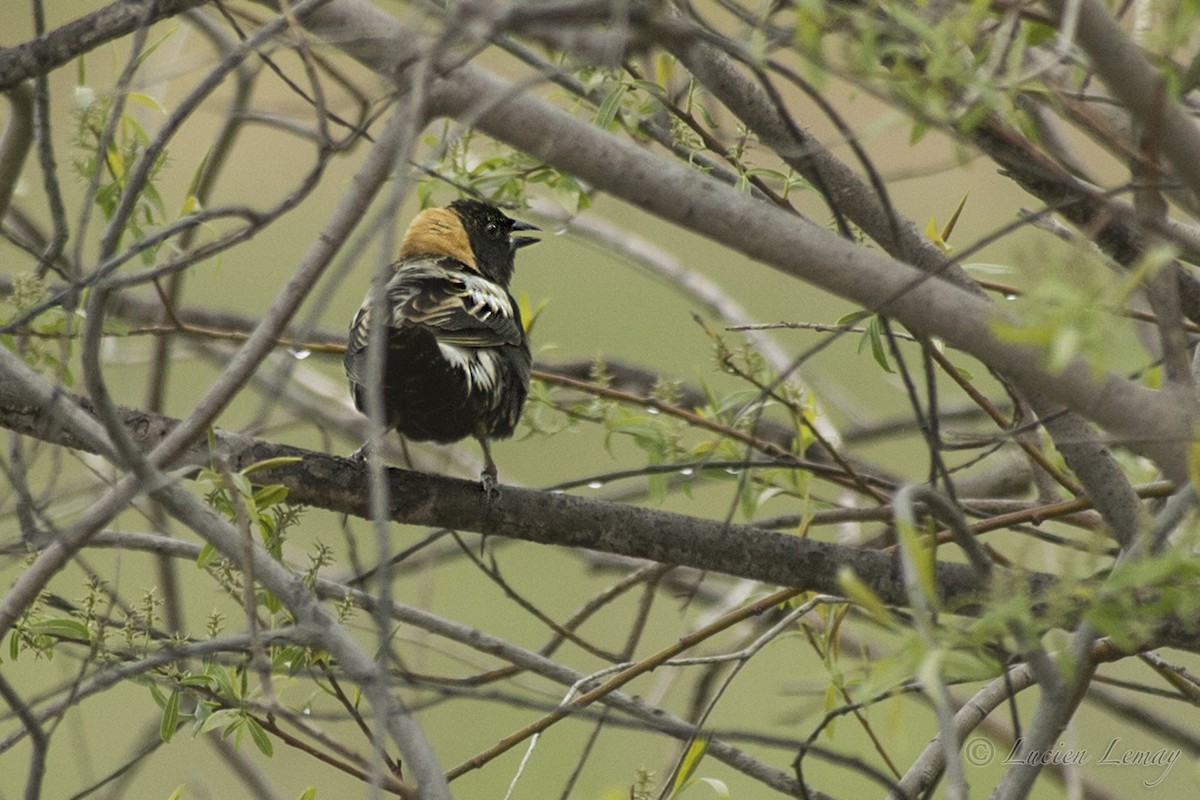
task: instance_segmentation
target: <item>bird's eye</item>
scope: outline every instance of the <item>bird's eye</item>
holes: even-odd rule
[[[485,232],[489,237],[498,238],[501,234],[500,227],[495,223],[488,223],[485,227]]]

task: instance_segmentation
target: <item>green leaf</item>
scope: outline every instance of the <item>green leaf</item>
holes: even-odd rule
[[[754,484],[747,478],[741,479],[739,498],[740,511],[746,519],[753,519],[758,505]]]
[[[180,800],[183,796],[183,794],[186,784],[181,784],[168,796],[167,800]]]
[[[651,447],[662,440],[662,430],[657,424],[642,420],[646,418],[633,418],[625,420],[614,420],[609,422],[607,426],[613,433],[623,433],[631,436],[641,445]]]
[[[920,665],[924,652],[918,640],[914,637],[903,641],[900,647],[892,653],[872,662],[868,677],[859,687],[860,696],[876,697],[892,690],[910,680]]]
[[[1160,244],[1149,248],[1146,252],[1142,254],[1134,265],[1125,275],[1118,289],[1114,299],[1115,305],[1124,305],[1149,280],[1160,270],[1171,263],[1179,254],[1179,247],[1172,244]]]
[[[263,469],[269,469],[299,462],[303,459],[299,457],[293,456],[292,457],[282,456],[256,462],[244,468],[240,474],[247,475],[255,471]]]
[[[252,740],[261,753],[270,758],[273,754],[273,745],[267,733],[257,721],[253,717],[247,716],[245,719],[245,725],[250,734]]]
[[[660,505],[664,502],[668,493],[669,485],[666,474],[660,473],[649,475],[647,479],[647,486],[648,500],[651,504]]]
[[[993,107],[991,103],[985,102],[979,102],[972,105],[957,121],[957,126],[958,130],[965,134],[971,133],[983,123],[993,113]]]
[[[918,120],[914,120],[911,130],[908,143],[910,147],[919,143],[929,130],[928,123]]]
[[[947,244],[965,206],[965,204],[969,196],[969,190],[963,196],[955,210],[941,233],[940,238]]]
[[[206,665],[204,674],[211,678],[213,682],[222,696],[228,698],[234,698],[239,696],[235,684],[234,678],[226,667],[220,664],[211,662]]]
[[[211,148],[205,152],[205,153],[198,164],[191,177],[187,190],[187,199],[190,200],[196,197],[199,191],[207,165],[211,155]],[[190,212],[184,210],[185,214]],[[185,209],[187,202],[185,200]]]
[[[919,589],[930,603],[931,607],[937,607],[938,597],[935,576],[935,556],[934,549],[925,538],[920,536],[914,526],[897,515],[896,528],[899,546],[912,559]]]
[[[219,709],[208,716],[197,731],[197,735],[220,728],[224,728],[237,722],[241,717],[241,712],[237,709]]]
[[[595,120],[595,124],[602,129],[608,130],[613,124],[620,107],[621,102],[627,90],[625,84],[621,83],[605,97],[598,109]]]
[[[179,217],[185,217],[197,211],[201,210],[201,204],[199,198],[193,194],[188,194],[185,198],[180,210]]]
[[[91,633],[87,626],[82,621],[66,618],[55,618],[40,621],[30,624],[27,628],[28,632],[34,635],[41,635],[80,640],[87,642],[91,642]]]
[[[283,604],[273,593],[261,588],[257,594],[258,601],[267,608],[270,613],[277,614],[283,610]]]
[[[778,495],[786,493],[783,488],[775,486],[767,486],[757,496],[755,502],[755,512],[759,509],[769,500]]]
[[[859,606],[869,614],[880,624],[890,629],[893,625],[893,621],[883,601],[849,567],[841,567],[838,572],[837,579],[842,594],[848,599]]]
[[[126,174],[125,165],[120,151],[117,147],[115,143],[110,143],[106,151],[105,158],[105,162],[108,167],[113,178],[120,182]]]
[[[943,253],[949,253],[951,249],[949,245],[945,242],[934,217],[930,217],[924,231],[926,238],[930,239]]]
[[[268,508],[270,506],[282,503],[286,500],[289,491],[287,487],[281,484],[269,484],[271,485],[262,486],[255,490],[252,498],[255,506],[260,509]]]
[[[518,305],[521,312],[521,316],[527,334],[531,331],[539,317],[543,313],[550,303],[550,299],[546,298],[541,300],[536,307],[532,303],[531,299],[527,292],[522,291],[519,295],[518,300]]]
[[[317,792],[316,787],[307,787],[298,800],[316,800],[317,796]]]
[[[635,80],[631,83],[636,87],[658,98],[663,99],[667,99],[667,90],[661,85],[652,81],[640,80]]]
[[[690,743],[673,782],[672,794],[677,794],[688,784],[706,753],[712,736],[704,736],[695,739]]]
[[[974,380],[972,373],[965,369],[955,364],[950,364],[960,379],[966,382],[970,382]]]
[[[202,569],[208,567],[215,561],[219,554],[215,547],[211,543],[206,543],[202,548],[197,557],[196,562],[198,567]]]
[[[142,92],[131,92],[126,95],[127,99],[130,103],[141,105],[162,114],[166,115],[166,109],[154,98]]]
[[[273,669],[290,675],[294,675],[311,664],[310,652],[306,648],[296,645],[291,645],[279,648],[272,654],[271,663]]]
[[[869,344],[873,358],[884,371],[892,375],[895,371],[891,368],[883,338],[883,326],[879,315],[872,315],[868,322],[859,349],[861,353],[863,343]]]
[[[148,676],[141,676],[146,682],[145,684],[148,688],[154,701],[161,709],[165,709],[169,698],[163,692],[157,683],[149,680]]]
[[[207,689],[216,688],[217,683],[210,674],[199,673],[182,676],[179,680],[180,685],[186,687],[194,687]]]
[[[840,327],[851,326],[855,325],[864,320],[868,319],[872,316],[870,312],[860,311],[854,311],[844,315],[836,320],[835,324]]]
[[[1200,440],[1197,439],[1197,435],[1200,431],[1194,431],[1190,442],[1187,449],[1187,463],[1189,479],[1195,492],[1200,495]]]
[[[179,704],[180,690],[176,689],[168,696],[160,723],[159,733],[160,739],[164,742],[169,742],[178,728],[180,717]]]
[[[1057,30],[1054,25],[1050,25],[1035,21],[1027,23],[1028,34],[1028,45],[1033,46],[1056,39],[1059,35]]]
[[[251,483],[246,476],[246,472],[236,472],[229,475],[229,479],[242,497],[248,499],[253,498],[253,488]]]

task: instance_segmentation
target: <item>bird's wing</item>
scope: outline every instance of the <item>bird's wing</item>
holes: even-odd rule
[[[343,363],[346,373],[352,384],[361,384],[365,382],[359,372],[361,356],[366,350],[370,326],[370,312],[371,298],[370,293],[356,314],[350,328],[347,346],[343,359]]]
[[[386,286],[391,327],[399,329],[422,327],[430,331],[439,343],[468,348],[494,347],[506,344],[519,346],[524,339],[519,311],[511,297],[502,287],[477,275],[455,268],[451,259],[418,258],[401,264]],[[353,380],[358,358],[365,352],[370,331],[370,315],[372,298],[369,293],[352,322],[344,363]]]
[[[423,261],[401,267],[387,285],[387,295],[392,314],[391,325],[398,328],[416,325],[428,328],[440,343],[465,347],[491,347],[505,344],[520,345],[523,337],[519,312],[507,290],[476,274],[446,267],[445,260]]]

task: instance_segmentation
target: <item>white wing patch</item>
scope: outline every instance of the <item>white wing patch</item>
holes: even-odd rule
[[[469,314],[481,320],[485,321],[496,315],[508,318],[513,316],[513,311],[507,293],[491,282],[472,276],[466,276],[465,284],[467,293],[463,300],[463,306]]]
[[[401,265],[387,287],[388,296],[391,307],[390,323],[394,328],[413,323],[422,323],[440,329],[438,336],[454,342],[455,319],[465,315],[498,332],[503,329],[503,321],[513,319],[516,312],[506,291],[492,282],[472,273],[448,269],[437,261],[419,260],[413,263]],[[429,279],[438,282],[435,288],[430,289]]]

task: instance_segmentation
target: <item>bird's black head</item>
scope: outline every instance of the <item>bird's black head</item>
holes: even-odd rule
[[[511,219],[495,206],[485,202],[469,199],[459,199],[448,205],[461,220],[466,231],[477,267],[485,277],[507,288],[514,269],[515,250],[541,240],[531,237],[510,235],[515,231],[538,230],[535,226]]]

